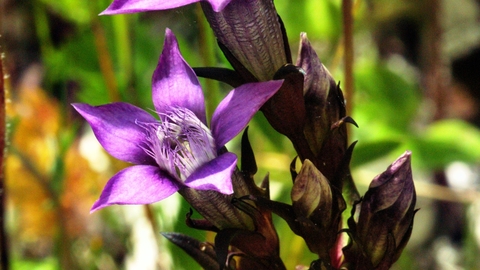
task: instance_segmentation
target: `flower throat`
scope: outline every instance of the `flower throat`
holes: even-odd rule
[[[184,181],[197,169],[217,156],[214,139],[210,131],[193,112],[185,108],[176,108],[166,114],[161,114],[162,120],[154,123],[141,123],[147,129],[147,140],[150,146],[144,150],[154,158],[159,167],[167,171],[173,176],[177,177],[180,180]]]

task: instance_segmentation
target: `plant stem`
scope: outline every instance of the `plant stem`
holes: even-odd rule
[[[345,80],[343,87],[345,94],[347,115],[352,114],[353,104],[354,83],[353,70],[354,59],[353,32],[353,5],[352,0],[342,0],[343,27],[344,55],[344,68],[345,72],[344,76]]]
[[[9,257],[7,243],[8,243],[5,228],[5,185],[4,162],[6,147],[6,140],[5,99],[4,72],[3,74],[3,58],[0,54],[0,268],[5,270],[9,270]]]
[[[439,0],[424,0],[424,13],[427,18],[425,21],[425,38],[423,46],[424,59],[423,66],[424,79],[423,83],[425,88],[427,97],[434,103],[434,110],[433,121],[445,118],[445,105],[449,97],[449,92],[447,88],[448,81],[447,80],[448,76],[444,76],[447,70],[442,58],[442,41],[443,31],[440,20],[441,12],[441,4]]]
[[[101,72],[105,80],[106,85],[109,98],[110,102],[115,102],[120,101],[120,96],[118,91],[118,87],[116,82],[115,73],[113,69],[113,64],[111,56],[108,49],[104,30],[98,18],[94,17],[92,21],[91,27],[93,32],[95,45],[96,49]]]
[[[216,62],[215,55],[215,40],[213,37],[213,32],[207,22],[200,4],[197,4],[195,11],[197,25],[199,32],[198,36],[199,40],[199,47],[202,64],[203,66],[210,67],[215,66]],[[207,119],[211,119],[211,115],[212,115],[215,109],[218,102],[218,97],[219,85],[217,81],[207,79],[205,82],[205,91],[204,91],[206,102],[207,110]]]

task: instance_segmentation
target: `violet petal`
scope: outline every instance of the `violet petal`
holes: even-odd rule
[[[91,213],[107,206],[115,204],[150,204],[165,199],[174,193],[179,189],[179,185],[169,176],[163,172],[157,166],[143,165],[135,165],[127,168],[119,172],[110,179],[106,185],[99,199],[94,204],[91,210]]]
[[[114,0],[110,6],[104,11],[99,15],[107,15],[120,14],[142,12],[146,11],[163,10],[171,9],[183,6],[197,2],[202,0],[166,0],[162,1],[156,0]],[[231,0],[207,0],[211,5],[213,10],[217,12],[221,11]]]
[[[217,150],[218,150],[239,133],[248,123],[254,115],[270,97],[274,95],[281,86],[283,82],[281,79],[277,81],[271,81],[245,84],[231,91],[220,103],[212,116],[211,127],[212,133],[216,141]]]
[[[232,194],[233,190],[231,176],[237,162],[237,158],[235,154],[227,152],[212,160],[198,169],[191,175],[186,179],[185,184],[188,187],[200,190],[214,190],[224,194]]]
[[[77,103],[71,105],[88,121],[91,126],[96,137],[105,150],[114,157],[120,160],[137,164],[153,164],[156,162],[144,151],[146,137],[144,128],[138,125],[136,121],[149,123],[157,120],[147,112],[131,104],[120,102],[97,106],[92,106],[87,104]]]
[[[180,53],[177,40],[175,36],[171,30],[167,28],[165,35],[164,47],[152,79],[152,97],[155,108],[158,113],[166,113],[173,108],[179,107],[186,108],[194,112],[203,123],[206,123],[204,96],[198,79],[193,70],[186,62]]]

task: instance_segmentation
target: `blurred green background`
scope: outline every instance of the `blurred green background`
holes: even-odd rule
[[[114,206],[89,214],[90,207],[98,197],[106,181],[118,170],[128,165],[115,160],[103,151],[89,129],[69,104],[75,102],[85,102],[96,105],[117,101],[126,101],[144,108],[153,108],[151,97],[151,77],[161,53],[165,28],[171,28],[179,40],[182,53],[191,66],[229,66],[219,50],[198,4],[167,11],[111,16],[97,16],[110,4],[110,0],[88,1],[58,0],[0,0],[0,24],[4,69],[7,74],[9,141],[6,175],[8,249],[11,269],[199,269],[195,262],[160,236],[159,232],[178,231],[200,239],[213,239],[213,235],[187,228],[183,220],[190,207],[177,195],[150,206]],[[363,195],[372,178],[381,172],[405,150],[411,150],[419,207],[411,240],[394,269],[480,269],[480,130],[480,1],[468,0],[374,0],[354,2],[355,95],[346,99],[353,109],[347,113],[355,119],[360,128],[351,130],[351,142],[358,140],[352,162],[354,179]],[[277,9],[284,22],[295,59],[300,32],[306,32],[322,61],[337,81],[344,82],[342,18],[341,0],[275,0]],[[273,199],[289,203],[290,176],[289,164],[295,154],[288,140],[274,132],[259,113],[250,125],[249,134],[260,169],[256,177],[259,182],[269,171]],[[281,255],[289,270],[298,265],[308,265],[313,258],[302,239],[292,234],[284,221],[274,216],[281,243]],[[209,113],[230,89],[227,85],[202,79]],[[228,146],[231,151],[239,154],[239,140],[235,139]]]

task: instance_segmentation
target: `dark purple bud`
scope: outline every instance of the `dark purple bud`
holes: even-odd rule
[[[403,249],[409,240],[412,230],[415,212],[416,194],[412,176],[411,165],[411,152],[407,151],[392,164],[386,171],[374,178],[360,205],[360,212],[356,223],[353,216],[349,220],[349,225],[352,235],[352,241],[351,245],[345,248],[345,254],[346,262],[350,264],[349,269],[388,269],[399,257]]]
[[[342,95],[337,92],[341,91],[337,86],[335,81],[329,72],[321,62],[318,57],[307,38],[306,32],[301,35],[300,47],[296,65],[305,71],[304,85],[303,89],[307,116],[305,130],[306,135],[312,150],[316,154],[318,154],[326,137],[330,131],[332,125],[346,115]]]
[[[332,204],[332,193],[327,179],[323,175],[313,164],[310,160],[306,159],[303,164],[301,169],[296,178],[291,193],[292,204],[295,214],[299,217],[309,218],[312,213],[317,209],[321,209],[322,214],[324,218],[321,222],[329,223],[331,218]]]
[[[345,103],[342,91],[326,68],[321,62],[307,38],[306,34],[302,33],[296,65],[305,71],[303,90],[305,109],[305,117],[304,134],[308,143],[309,147],[315,158],[312,161],[331,183],[331,185],[341,191],[343,187],[343,181],[339,180],[338,171],[341,164],[347,157],[345,156],[348,144],[346,123],[356,124],[350,117],[346,116]]]
[[[254,80],[263,81],[271,80],[276,71],[286,63],[291,63],[291,58],[286,35],[281,21],[276,11],[272,0],[232,0],[224,9],[219,12],[215,12],[210,4],[206,2],[202,2],[202,8],[219,43],[227,58],[235,69],[248,81]]]
[[[307,159],[311,160],[315,158],[310,150],[308,143],[303,133],[305,123],[306,113],[303,98],[303,93],[304,71],[301,69],[291,64],[287,64],[278,70],[274,77],[276,79],[284,79],[283,83],[281,87],[274,96],[267,101],[261,109],[266,118],[274,129],[280,133],[288,137],[292,142],[301,160]]]
[[[179,233],[160,233],[167,239],[182,249],[201,265],[204,269],[213,270],[219,269],[220,267],[217,261],[217,257],[212,243],[205,242],[201,242],[196,239],[186,235]]]
[[[304,162],[300,171],[296,177],[291,193],[293,211],[296,217],[297,225],[301,235],[305,240],[310,250],[318,254],[321,260],[326,263],[330,263],[329,255],[334,247],[338,237],[340,228],[341,214],[345,208],[345,203],[341,195],[338,190],[332,189],[328,180],[315,166],[310,160],[306,159]]]

